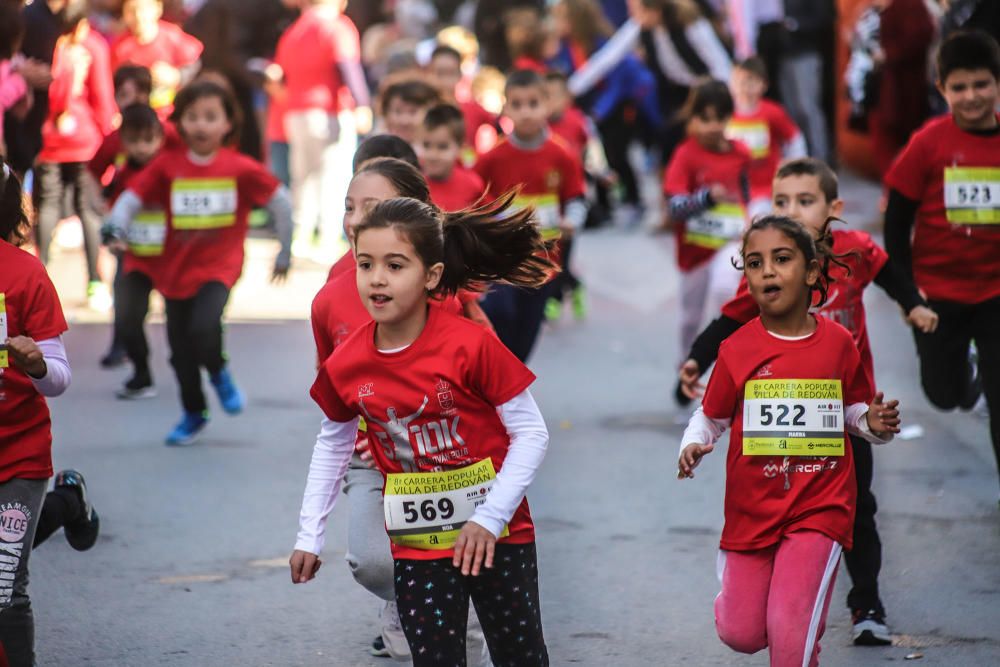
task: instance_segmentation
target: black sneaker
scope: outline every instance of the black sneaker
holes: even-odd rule
[[[124,364],[127,360],[127,354],[124,347],[117,346],[113,346],[100,360],[100,365],[102,368],[109,369],[118,367]]]
[[[970,347],[968,358],[969,368],[969,380],[958,402],[959,408],[965,411],[971,411],[976,405],[982,395],[982,381],[978,369],[979,364],[978,351],[974,343]]]
[[[885,646],[891,644],[892,638],[885,621],[884,613],[874,608],[866,611],[862,610],[852,610],[853,636],[853,643],[857,646]]]
[[[137,374],[125,383],[122,388],[116,391],[117,398],[124,400],[136,400],[155,397],[157,393],[151,378],[147,375],[141,376]]]
[[[385,644],[381,634],[373,640],[370,650],[371,655],[375,657],[391,657],[391,655]]]
[[[87,499],[86,483],[81,473],[75,470],[67,469],[58,473],[54,480],[54,488],[71,488],[77,493],[83,508],[83,515],[73,522],[64,525],[64,532],[67,540],[72,548],[79,551],[85,551],[93,547],[99,534],[100,522],[98,515]]]

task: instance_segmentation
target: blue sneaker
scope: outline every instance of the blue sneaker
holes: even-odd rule
[[[215,389],[222,407],[227,414],[234,415],[241,413],[244,407],[245,401],[243,394],[236,385],[227,367],[223,368],[219,373],[211,377],[211,382]]]
[[[185,445],[194,442],[200,432],[207,424],[209,420],[203,413],[188,413],[186,412],[181,420],[170,433],[167,437],[165,441],[167,445]]]

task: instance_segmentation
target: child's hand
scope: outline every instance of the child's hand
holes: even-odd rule
[[[478,576],[482,565],[492,570],[495,546],[497,538],[487,529],[472,521],[467,521],[463,527],[457,539],[454,550],[453,567],[461,567],[462,575]]]
[[[278,260],[276,261],[272,271],[270,282],[274,284],[283,284],[287,279],[290,268],[290,262]]]
[[[355,445],[355,452],[363,463],[370,469],[374,469],[376,466],[367,434],[359,432]]]
[[[724,202],[733,201],[735,200],[731,197],[726,187],[719,183],[713,183],[709,189],[709,193],[712,200],[716,205]]]
[[[564,239],[570,239],[574,236],[576,229],[564,216],[560,221],[559,228],[561,232]]]
[[[678,463],[678,479],[694,478],[694,470],[699,464],[701,459],[707,454],[714,450],[714,445],[710,444],[696,444],[688,444],[681,453]]]
[[[301,550],[294,550],[289,560],[292,582],[295,584],[306,583],[315,577],[323,563],[317,555]]]
[[[913,327],[926,334],[932,333],[936,330],[939,320],[937,313],[928,307],[924,306],[915,306],[906,317],[907,322]]]
[[[696,361],[692,359],[687,359],[679,370],[679,377],[682,393],[687,397],[693,400],[699,398],[704,394],[705,384],[698,382],[701,372]]]
[[[16,366],[35,379],[43,378],[47,374],[47,369],[42,352],[33,339],[25,336],[16,336],[8,339],[5,343],[10,357]]]
[[[106,246],[113,254],[120,256],[127,252],[128,248],[128,244],[124,241],[113,237],[108,239]]]
[[[899,425],[901,421],[899,417],[898,400],[884,401],[884,396],[882,392],[877,392],[870,406],[866,416],[869,429],[878,436],[887,433],[900,433]]]

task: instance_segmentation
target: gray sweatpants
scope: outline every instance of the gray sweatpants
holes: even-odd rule
[[[47,480],[32,480],[15,478],[0,484],[0,639],[11,667],[31,667],[35,664],[34,649],[34,626],[32,609],[27,589],[29,579],[28,562],[46,490]]]
[[[345,558],[356,581],[368,590],[383,600],[390,601],[395,600],[394,583],[394,561],[391,554],[390,543],[385,530],[385,519],[382,494],[383,478],[379,471],[370,468],[355,455],[348,469],[343,492],[348,496],[350,510],[347,551]],[[485,667],[491,664],[484,636],[474,609],[471,604],[467,637],[467,664],[471,667]]]

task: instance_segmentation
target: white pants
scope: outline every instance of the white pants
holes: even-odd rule
[[[722,306],[735,296],[742,273],[732,265],[733,258],[737,258],[740,247],[740,241],[732,241],[721,249],[709,260],[689,271],[681,272],[680,364],[687,359],[691,346],[707,319],[714,319],[719,315]]]

